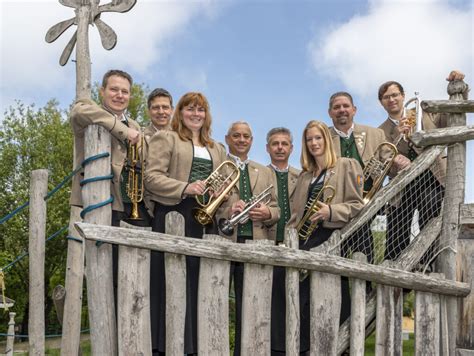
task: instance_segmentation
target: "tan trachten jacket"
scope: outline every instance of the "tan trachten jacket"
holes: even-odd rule
[[[118,117],[103,108],[90,99],[81,99],[76,102],[71,110],[70,121],[74,135],[74,150],[75,154],[74,161],[74,167],[78,167],[84,159],[84,137],[87,126],[95,124],[102,126],[108,130],[112,135],[111,144],[111,160],[113,176],[111,187],[111,193],[114,198],[112,209],[118,211],[124,211],[120,188],[120,181],[122,169],[124,165],[127,153],[125,142],[128,136],[128,131],[129,127],[120,121]],[[80,182],[83,179],[84,173],[82,169],[73,179],[72,190],[70,202],[71,205],[82,206],[82,200]],[[139,125],[134,120],[128,119],[129,126],[138,130],[140,129]]]
[[[433,173],[437,179],[443,186],[445,185],[446,167],[446,156],[443,154],[436,159],[434,164],[430,168]],[[388,141],[393,143],[397,140],[399,136],[399,132],[396,125],[388,118],[378,127],[384,131]],[[422,126],[424,130],[435,129],[436,127],[433,121],[432,116],[427,113],[423,113],[422,120]],[[397,146],[399,153],[403,155],[408,156],[409,144],[402,139]],[[413,149],[419,154],[424,150],[413,145]],[[390,172],[393,173],[398,173],[396,172]]]
[[[360,125],[355,123],[354,126],[353,134],[356,145],[357,150],[365,166],[370,159],[370,158],[374,156],[375,151],[380,144],[387,141],[384,131],[379,128],[375,128],[368,126],[364,125]],[[330,129],[332,139],[337,157],[341,157],[340,137],[332,126]]]
[[[327,169],[324,184],[328,184],[334,187],[336,191],[335,195],[331,203],[329,204],[331,213],[329,219],[323,222],[323,226],[327,228],[342,228],[352,219],[356,216],[363,207],[362,196],[363,183],[362,170],[359,163],[355,159],[349,158],[338,158],[335,167]],[[292,210],[291,217],[287,225],[295,228],[302,218],[307,200],[309,187],[313,176],[313,172],[303,171],[298,178],[296,190],[290,203]]]
[[[191,141],[182,141],[175,131],[165,131],[161,133],[153,135],[149,144],[149,153],[147,163],[145,170],[145,189],[150,196],[149,199],[167,205],[178,205],[184,198],[184,191],[188,183],[191,171],[194,154],[194,147]],[[226,154],[224,146],[216,141],[212,147],[207,147],[212,160],[214,171],[226,158]]]
[[[276,235],[276,223],[281,215],[276,196],[276,179],[271,169],[253,161],[249,161],[248,166],[249,179],[253,196],[257,195],[273,184],[271,200],[267,205],[269,208],[271,215],[270,219],[263,221],[253,221],[253,240],[266,239],[274,239]],[[240,200],[239,189],[239,184],[237,183],[235,187],[231,192],[228,200],[223,204],[222,208],[217,213],[217,218],[218,222],[222,218],[230,219],[230,209],[232,204]],[[232,236],[233,241],[237,241],[237,227]],[[232,158],[227,159],[232,160]]]

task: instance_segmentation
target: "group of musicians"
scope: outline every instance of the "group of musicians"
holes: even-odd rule
[[[130,145],[143,145],[145,198],[138,206],[142,222],[158,232],[165,232],[165,214],[171,211],[182,213],[185,221],[185,237],[202,238],[204,233],[221,233],[217,222],[222,219],[227,221],[246,210],[254,197],[269,191],[268,198],[248,209],[248,220],[237,223],[230,236],[235,243],[244,243],[248,240],[269,239],[279,243],[283,242],[285,226],[298,226],[305,215],[310,217],[306,223],[313,226],[308,235],[300,239],[299,249],[308,250],[325,242],[334,230],[344,227],[364,207],[363,194],[370,189],[371,180],[364,182],[363,170],[382,142],[394,142],[411,128],[404,116],[405,92],[398,82],[388,82],[381,85],[378,97],[388,116],[379,129],[353,123],[357,109],[349,92],[337,92],[330,97],[328,112],[334,126],[330,128],[320,121],[309,121],[302,132],[301,171],[288,165],[293,148],[293,136],[287,128],[273,128],[268,132],[266,148],[272,162],[267,167],[248,158],[254,137],[248,122],[238,121],[231,124],[224,138],[228,148],[211,137],[212,118],[208,101],[202,93],[192,92],[185,94],[174,107],[172,97],[168,91],[160,88],[153,90],[148,97],[147,106],[151,122],[144,130],[126,115],[133,83],[131,76],[122,70],[110,70],[104,76],[100,90],[101,106],[90,100],[78,100],[73,107],[70,116],[75,139],[75,165],[84,160],[84,133],[87,125],[98,124],[109,130],[112,136],[112,179],[111,192],[113,199],[111,225],[117,226],[131,215],[132,203],[126,193],[127,175],[127,153]],[[442,167],[435,172],[427,171],[409,185],[399,204],[388,217],[387,247],[386,258],[395,259],[403,248],[409,244],[409,230],[415,209],[420,210],[420,229],[430,219],[439,214],[444,188]],[[150,295],[153,355],[165,354],[165,278],[163,253],[152,250]],[[231,161],[239,171],[238,183],[226,195],[211,224],[203,225],[194,218],[195,208],[201,208],[195,196],[209,199],[220,193],[209,189],[206,180],[224,161]],[[199,273],[199,258],[187,256],[186,261],[186,289],[185,354],[197,354],[197,297]],[[285,354],[285,281],[284,268],[275,267],[272,296],[272,355]],[[240,333],[244,264],[233,262],[231,270],[236,300],[236,319],[235,354],[240,355]],[[300,283],[301,335],[301,351],[304,355],[309,349],[309,278]],[[408,165],[421,152],[408,141],[402,140],[390,171],[392,177]],[[342,281],[341,323],[350,315],[350,301],[348,281]],[[73,181],[71,205],[82,206],[79,175]],[[368,254],[369,262],[373,262],[373,241],[365,236],[361,249]],[[424,114],[424,128],[436,127],[443,120]],[[447,80],[463,80],[464,74],[453,70]],[[434,204],[422,204],[423,200],[431,200],[436,189],[439,193]],[[316,201],[317,209],[311,214],[309,202]],[[406,229],[401,233],[394,231],[398,228]],[[348,244],[361,246],[355,240]],[[324,190],[331,185],[332,191]]]

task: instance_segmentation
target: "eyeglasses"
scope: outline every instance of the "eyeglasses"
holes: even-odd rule
[[[388,100],[392,99],[396,99],[402,94],[399,92],[397,93],[395,93],[382,96],[382,100],[388,101]]]
[[[149,108],[153,111],[158,111],[162,110],[163,111],[167,111],[171,109],[171,107],[167,105],[154,105]]]

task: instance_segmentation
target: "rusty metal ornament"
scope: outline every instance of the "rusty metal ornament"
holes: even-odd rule
[[[102,12],[118,12],[122,13],[127,12],[135,5],[137,0],[113,0],[109,3],[99,6],[100,0],[58,0],[61,5],[75,9],[76,16],[70,19],[58,23],[50,28],[46,33],[45,40],[48,43],[53,43],[63,33],[70,27],[78,24],[78,9],[83,6],[88,7],[89,19],[89,25],[95,24],[98,30],[103,48],[107,50],[113,49],[117,42],[117,36],[114,30],[99,18]],[[59,63],[62,67],[67,63],[76,44],[77,34],[77,29],[61,54]]]

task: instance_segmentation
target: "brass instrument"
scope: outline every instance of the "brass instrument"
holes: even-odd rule
[[[266,188],[266,189],[256,196],[252,197],[249,202],[247,202],[243,210],[239,213],[232,215],[230,219],[220,219],[219,224],[219,228],[222,233],[228,236],[232,235],[234,231],[234,227],[239,224],[245,224],[249,219],[249,211],[255,207],[260,204],[268,204],[271,200],[271,189],[273,188],[273,184]]]
[[[126,187],[126,195],[130,198],[132,205],[132,210],[129,219],[132,220],[143,220],[139,215],[138,208],[138,203],[143,200],[144,192],[144,155],[143,151],[144,143],[144,137],[141,133],[139,143],[129,145],[127,155],[127,161],[128,179]]]
[[[422,117],[421,100],[419,96],[419,92],[415,92],[415,96],[407,101],[404,105],[404,119],[410,127],[409,133],[401,133],[394,143],[396,147],[402,139],[407,142],[413,133],[422,130]],[[414,108],[407,109],[413,103]]]
[[[366,204],[369,202],[382,185],[385,178],[389,171],[398,152],[397,148],[394,144],[387,142],[383,142],[378,145],[373,155],[365,166],[363,172],[364,182],[371,178],[373,183],[371,189],[368,191],[363,190],[363,203]],[[384,150],[386,152],[391,151],[391,155],[385,158],[379,159],[384,154]]]
[[[325,199],[324,204],[330,204],[335,195],[336,190],[333,186],[325,184],[321,189],[316,196],[309,199],[306,204],[305,208],[306,212],[305,214],[298,224],[296,228],[300,239],[306,240],[312,235],[313,231],[317,228],[318,222],[311,222],[310,218],[320,209],[319,203],[322,202],[323,196],[327,189],[330,193],[329,196]]]
[[[206,187],[202,195],[196,196],[196,200],[202,208],[197,208],[194,214],[195,219],[202,225],[204,226],[212,223],[214,214],[217,210],[232,188],[238,183],[240,175],[240,171],[236,165],[231,161],[228,160],[221,163],[209,176],[204,182]],[[212,193],[218,193],[218,196],[210,195],[207,202],[206,201],[205,195],[212,192]]]

